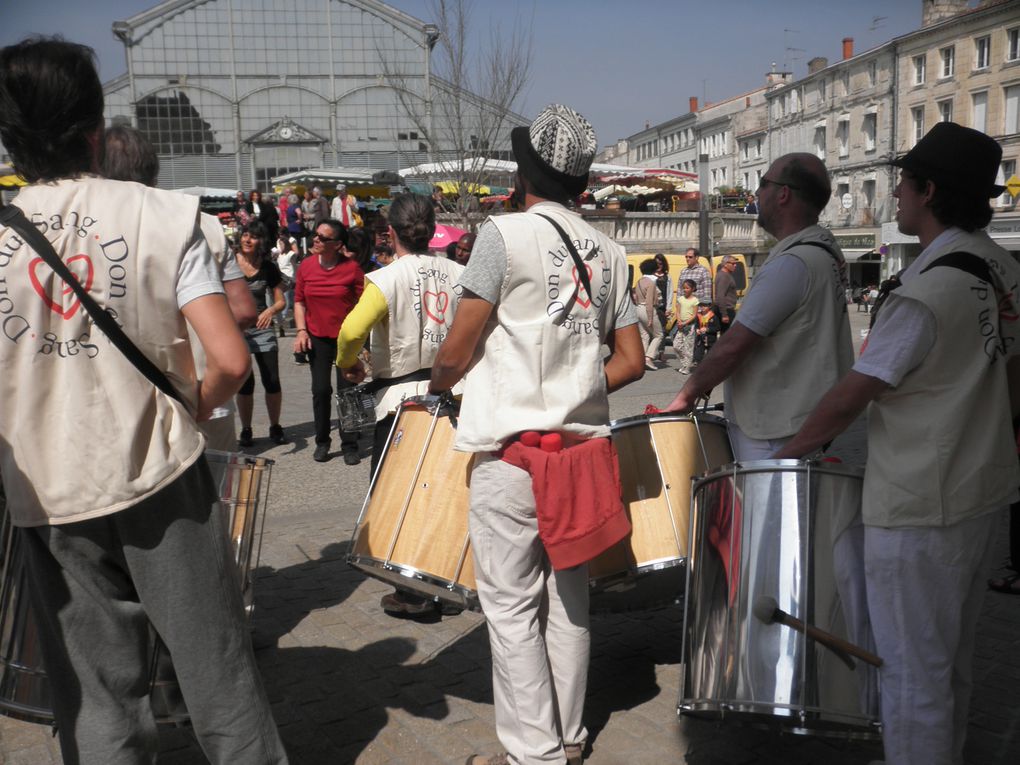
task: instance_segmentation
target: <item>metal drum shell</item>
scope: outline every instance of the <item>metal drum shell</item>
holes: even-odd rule
[[[860,515],[863,470],[842,465],[791,460],[766,460],[731,464],[696,481],[683,637],[684,670],[678,712],[695,716],[732,719],[805,734],[874,739],[878,734],[878,671],[860,661],[851,671],[835,654],[788,626],[762,621],[760,607],[771,598],[784,612],[871,651],[874,647],[863,594],[863,528]]]
[[[471,610],[479,610],[468,527],[469,485],[473,454],[453,450],[455,409],[435,397],[412,397],[405,400],[398,411],[386,445],[354,531],[347,562],[368,575],[407,590]]]
[[[19,536],[15,533],[4,505],[0,512],[0,714],[36,723],[51,724],[53,719],[49,682],[42,661],[35,620],[26,588],[27,571]],[[273,461],[265,458],[209,450],[205,453],[220,499],[219,504],[229,538],[246,612],[250,616],[252,595],[251,576],[252,563],[257,563]],[[152,706],[157,722],[164,724],[181,724],[190,720],[166,650],[153,631],[152,676],[150,688]]]

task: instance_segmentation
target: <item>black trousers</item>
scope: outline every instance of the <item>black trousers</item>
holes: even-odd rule
[[[316,444],[330,444],[333,415],[333,387],[330,380],[335,376],[337,391],[353,386],[342,377],[340,369],[335,366],[337,347],[337,338],[320,337],[309,334],[311,345],[308,355],[311,381],[312,402]],[[340,431],[341,447],[344,453],[358,451],[358,434]]]

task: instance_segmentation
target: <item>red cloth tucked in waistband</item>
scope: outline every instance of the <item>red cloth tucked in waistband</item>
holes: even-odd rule
[[[524,443],[537,443],[530,431],[503,448],[499,454],[501,460],[527,471],[531,476],[536,505],[539,534],[554,569],[559,570],[575,567],[592,559],[625,537],[632,529],[621,499],[622,492],[616,450],[609,438],[598,438],[570,443],[572,437],[568,434],[550,434],[545,436],[547,449],[557,435],[568,442],[566,448],[549,452],[539,445],[529,446]]]

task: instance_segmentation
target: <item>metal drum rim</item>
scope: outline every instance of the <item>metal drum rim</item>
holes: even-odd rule
[[[851,465],[813,460],[783,459],[766,459],[768,460],[737,461],[714,468],[695,479],[692,491],[696,492],[703,485],[723,477],[731,476],[735,473],[743,475],[761,473],[776,473],[780,472],[801,473],[810,470],[812,474],[821,474],[863,479],[865,472],[864,468]]]
[[[612,432],[653,422],[692,422],[696,421],[700,424],[718,425],[726,428],[726,419],[713,413],[695,414],[683,414],[675,412],[661,412],[657,413],[634,415],[610,421],[609,426]]]
[[[392,570],[405,577],[418,580],[431,585],[459,595],[468,603],[477,602],[477,591],[465,586],[423,571],[407,564],[388,562],[369,556],[350,554],[348,558],[348,564],[362,570],[366,568]]]

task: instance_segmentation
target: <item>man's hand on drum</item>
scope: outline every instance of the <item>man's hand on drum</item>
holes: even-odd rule
[[[359,359],[353,366],[341,370],[344,379],[354,384],[359,384],[365,380],[366,376],[365,368]]]
[[[686,387],[680,391],[669,405],[662,409],[662,411],[674,411],[684,413],[692,411],[696,405],[697,397],[689,393]]]

